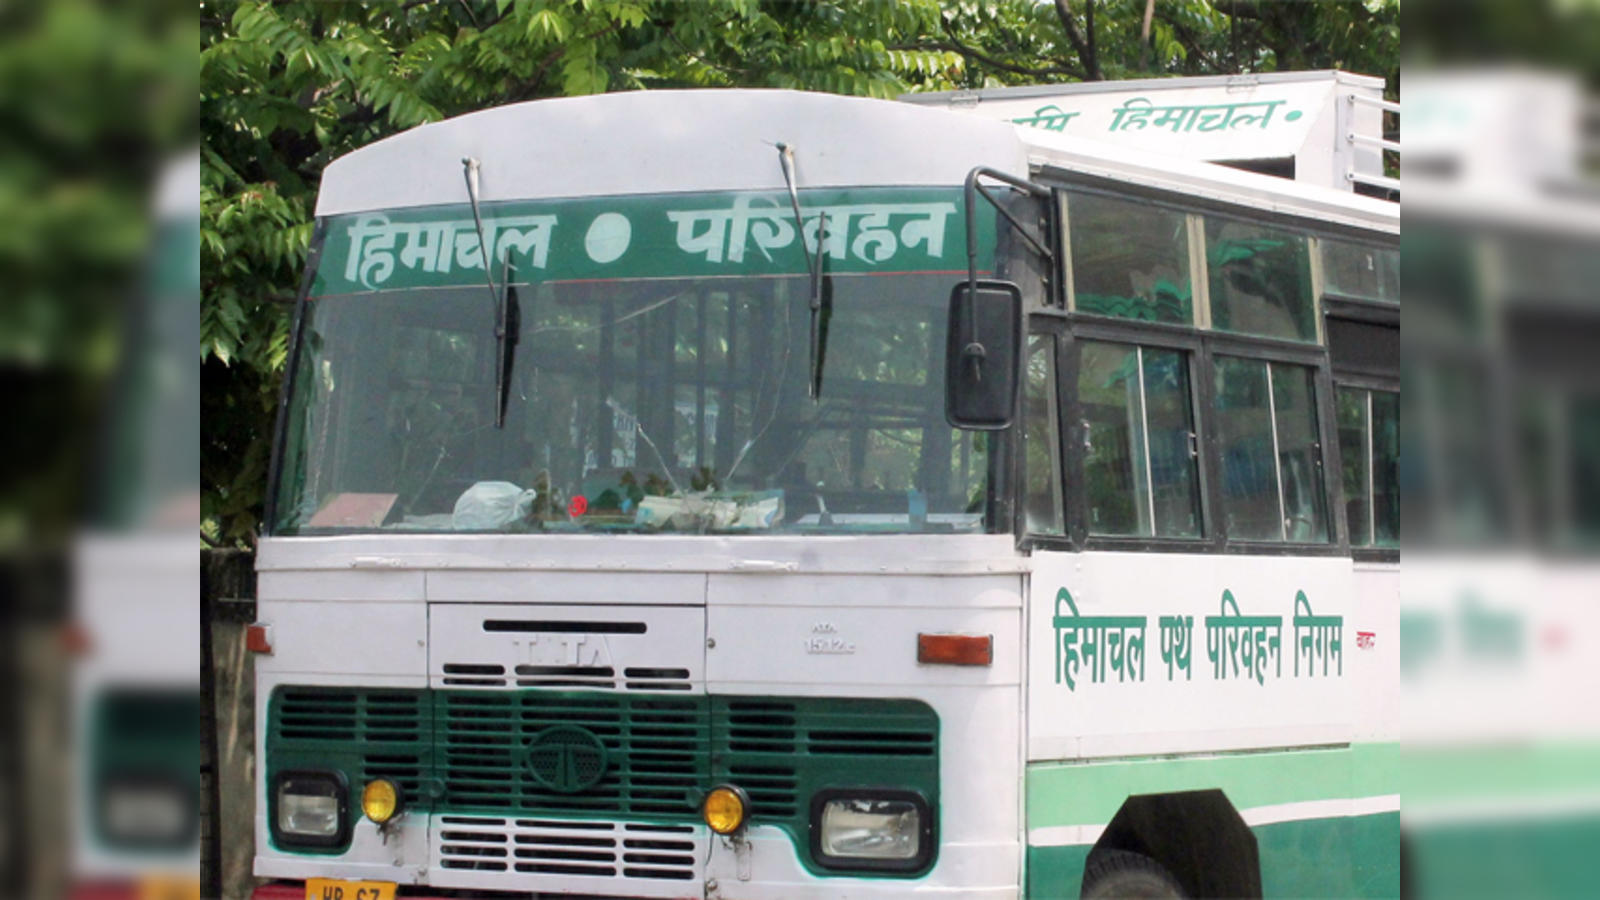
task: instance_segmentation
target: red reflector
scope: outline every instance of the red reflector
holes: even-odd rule
[[[918,663],[989,666],[993,663],[992,636],[918,633]]]
[[[64,652],[72,656],[86,656],[92,648],[93,643],[87,630],[80,622],[72,621],[62,626],[59,635],[61,646]]]
[[[245,635],[246,648],[249,652],[272,654],[272,647],[270,639],[270,626],[262,624],[252,624],[247,627]]]

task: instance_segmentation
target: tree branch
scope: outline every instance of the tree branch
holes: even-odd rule
[[[1073,46],[1086,72],[1089,70],[1089,63],[1093,55],[1092,50],[1077,27],[1075,19],[1068,5],[1067,0],[1054,0],[1054,8],[1070,42]]]
[[[1213,8],[1231,17],[1249,19],[1259,21],[1263,19],[1262,13],[1253,0],[1213,0]]]
[[[1206,52],[1203,48],[1200,36],[1183,23],[1170,16],[1164,15],[1160,16],[1172,26],[1174,35],[1190,52],[1191,57],[1198,57],[1203,64],[1206,70],[1216,73],[1224,73],[1224,68],[1220,60]]]
[[[1083,64],[1093,80],[1102,80],[1098,59],[1096,43],[1096,32],[1094,22],[1094,0],[1085,0],[1085,22],[1086,40],[1089,56]]]
[[[1025,76],[1036,77],[1055,75],[1063,75],[1085,80],[1084,70],[1061,66],[1037,67],[1027,67],[1003,61],[988,55],[978,49],[964,44],[952,37],[949,42],[927,42],[904,45],[894,45],[887,48],[897,50],[929,50],[959,53],[963,56],[989,67]]]

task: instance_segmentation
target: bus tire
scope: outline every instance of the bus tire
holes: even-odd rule
[[[1184,900],[1187,896],[1180,884],[1170,871],[1155,860],[1142,854],[1119,850],[1104,850],[1094,855],[1085,870],[1081,895],[1084,900]]]

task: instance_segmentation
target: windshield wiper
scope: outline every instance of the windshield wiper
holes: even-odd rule
[[[828,332],[832,309],[832,278],[824,269],[824,243],[826,232],[827,216],[825,210],[819,213],[816,252],[807,260],[810,283],[810,342],[809,395],[813,401],[819,401]],[[800,245],[804,251],[803,230],[803,219],[794,176],[794,154],[791,146],[780,141],[776,146],[780,155],[780,163],[791,200],[797,230],[800,234]]]
[[[484,268],[486,282],[496,307],[495,334],[496,342],[495,427],[503,430],[511,379],[510,377],[519,330],[520,312],[512,283],[514,276],[509,257],[505,260],[502,282],[505,286],[503,293],[494,283],[491,268],[491,251],[487,244],[481,218],[479,198],[479,161],[475,158],[467,157],[462,159],[465,181]]]
[[[508,261],[503,271],[502,282],[505,286],[499,310],[496,331],[497,343],[496,426],[503,428],[511,385],[515,353],[520,339],[520,309],[517,292],[514,282],[515,271]]]

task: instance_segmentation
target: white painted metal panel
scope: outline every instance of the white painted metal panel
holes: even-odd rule
[[[426,572],[427,597],[430,603],[454,603],[591,604],[595,606],[636,605],[642,603],[657,605],[703,605],[705,598],[705,574],[608,572],[603,574],[558,571],[546,572],[491,572],[478,570],[456,571],[446,570]]]
[[[1100,145],[1099,155],[1114,161],[1122,148],[1177,160],[1224,162],[1259,161],[1292,162],[1294,181],[1349,193],[1353,185],[1347,172],[1382,173],[1381,153],[1370,143],[1384,137],[1382,111],[1371,102],[1352,103],[1352,97],[1381,102],[1384,82],[1379,78],[1329,70],[1240,75],[1168,78],[1062,84],[907,95],[900,99],[917,104],[942,106],[974,116],[1017,124],[1020,138],[1030,144],[1061,136]]]
[[[1096,141],[1049,133],[1029,136],[1029,162],[1035,172],[1054,170],[1066,175],[1078,174],[1107,178],[1209,201],[1240,206],[1328,223],[1398,235],[1400,227],[1400,205],[1310,183],[1303,183],[1204,162],[1192,161],[1131,148],[1113,148]]]
[[[258,599],[258,621],[269,626],[273,652],[257,657],[257,674],[308,676],[298,683],[329,683],[323,676],[344,674],[359,684],[421,687],[426,671],[427,610],[422,603],[366,601],[294,601]]]
[[[1028,759],[1069,759],[1346,743],[1354,735],[1353,685],[1372,658],[1360,655],[1353,632],[1351,560],[1335,557],[1091,553],[1036,553],[1028,607]],[[1176,630],[1165,643],[1161,617],[1193,618],[1177,626],[1188,634],[1188,670],[1180,666]],[[1307,613],[1339,619],[1323,633],[1295,623]],[[1098,617],[1138,620],[1142,627],[1096,627]],[[1246,628],[1228,622],[1239,617],[1277,623]],[[1130,638],[1142,629],[1142,655],[1135,655]],[[1340,637],[1338,652],[1316,638]],[[1306,606],[1297,605],[1298,592],[1305,592]]]
[[[428,571],[429,585],[454,583],[432,581],[444,572],[586,572],[608,578],[639,572],[710,572],[773,575],[812,573],[890,575],[913,574],[954,575],[1026,571],[1027,560],[1017,554],[1010,535],[757,536],[373,534],[262,539],[256,565],[260,573],[302,571]]]
[[[873,578],[835,576],[770,579],[711,576],[708,592],[707,637],[716,645],[707,651],[707,671],[713,692],[748,693],[747,682],[757,681],[788,694],[797,686],[829,684],[928,685],[1018,684],[1021,676],[1020,588],[1017,578]],[[992,666],[925,665],[917,662],[918,632],[991,635],[995,658]]]
[[[1056,132],[1195,160],[1243,160],[1294,157],[1307,142],[1315,119],[1333,100],[1335,84],[1331,76],[1318,81],[1268,82],[1247,78],[1219,82],[1214,79],[1149,79],[1098,85],[1113,90],[1081,91],[1078,85],[1064,85],[1048,93],[1007,94],[1001,90],[969,100],[959,94],[946,94],[951,109],[1021,125],[1032,131]],[[1167,109],[1198,110],[1170,114]]]
[[[351,568],[343,571],[318,571],[260,572],[258,576],[258,599],[308,601],[376,601],[389,602],[406,601],[421,602],[424,598],[424,575],[420,572],[395,569],[381,570]]]
[[[1364,742],[1386,742],[1398,740],[1401,713],[1400,676],[1401,571],[1399,563],[1374,563],[1356,562],[1353,568],[1352,585],[1353,595],[1347,635],[1346,652],[1357,661],[1350,669],[1356,732],[1353,740]]]
[[[775,144],[785,141],[795,149],[797,179],[801,187],[868,185],[960,185],[970,168],[983,164],[1020,173],[1024,164],[1020,143],[1009,126],[900,103],[793,91],[725,89],[631,92],[542,100],[491,109],[416,128],[340,157],[324,170],[316,216],[393,208],[466,202],[462,157],[481,160],[481,201],[650,193],[783,189],[784,183]]]
[[[699,607],[628,606],[622,607],[456,604],[432,606],[429,624],[432,648],[429,659],[429,687],[494,689],[544,687],[578,689],[700,692],[704,678],[705,611]]]

